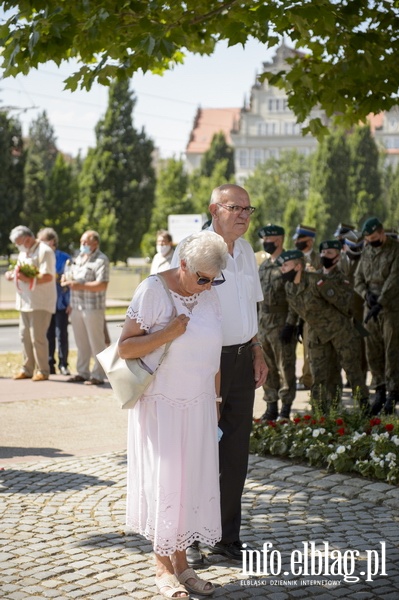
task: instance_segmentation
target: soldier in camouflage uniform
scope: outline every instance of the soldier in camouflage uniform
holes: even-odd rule
[[[295,247],[299,250],[303,252],[305,260],[306,270],[313,272],[321,268],[319,253],[315,250],[314,245],[316,233],[316,229],[306,225],[298,224],[293,239],[295,243]],[[302,373],[298,383],[297,389],[302,390],[311,389],[313,381],[312,376],[309,357],[309,326],[301,320],[298,325],[299,333],[298,340],[303,343],[303,361]]]
[[[264,299],[259,308],[259,323],[258,336],[263,348],[266,363],[269,369],[267,380],[263,387],[266,411],[261,419],[268,420],[275,420],[279,416],[283,418],[289,418],[291,406],[294,400],[296,392],[296,376],[295,372],[296,362],[296,338],[295,334],[297,317],[289,309],[285,294],[285,286],[281,277],[280,268],[276,264],[276,260],[283,250],[284,234],[284,229],[280,226],[269,224],[261,229],[258,233],[259,237],[263,238],[264,249],[268,256],[260,265],[259,273]],[[277,400],[281,401],[280,414]]]
[[[399,346],[399,243],[386,235],[381,222],[375,216],[366,220],[363,226],[362,230],[366,243],[355,274],[355,289],[362,298],[366,301],[364,314],[366,327],[370,334],[366,339],[366,349],[368,362],[376,389],[375,399],[372,408],[372,413],[377,414],[382,410],[387,414],[394,413],[396,404],[399,400],[399,370],[398,366]]]
[[[359,400],[359,404],[367,415],[369,408],[369,392],[364,380],[360,365],[360,336],[353,325],[350,314],[351,298],[353,293],[349,284],[345,285],[333,279],[327,279],[323,274],[306,272],[303,254],[297,250],[282,252],[279,258],[283,277],[286,282],[286,293],[289,304],[296,313],[309,324],[310,338],[309,343],[310,361],[313,375],[312,398],[317,401],[323,411],[327,413],[328,407],[325,392],[329,388],[330,364],[336,364],[334,356],[337,355],[340,363],[344,369],[351,383],[353,396]]]

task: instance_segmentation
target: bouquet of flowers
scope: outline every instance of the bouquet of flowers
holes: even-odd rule
[[[21,264],[13,263],[15,264],[10,264],[9,269],[10,270],[14,270],[15,274],[19,272],[29,278],[35,278],[39,273],[39,269],[34,265],[25,263]]]

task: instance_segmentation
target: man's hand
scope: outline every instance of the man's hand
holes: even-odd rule
[[[378,315],[382,309],[382,305],[381,305],[377,303],[369,310],[366,316],[364,323],[367,324],[372,317],[375,321],[377,321]]]
[[[367,291],[366,294],[366,302],[369,308],[372,309],[377,303],[378,305],[378,296],[375,294],[369,291]]]
[[[265,362],[263,355],[262,349],[258,347],[258,348],[254,349],[253,354],[253,359],[254,377],[256,385],[255,386],[256,389],[260,387],[265,383],[267,376],[268,372],[268,368]]]

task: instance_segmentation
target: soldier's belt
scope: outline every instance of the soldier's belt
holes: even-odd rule
[[[288,312],[288,304],[286,305],[267,305],[263,304],[262,307],[263,312],[268,313],[284,313]]]

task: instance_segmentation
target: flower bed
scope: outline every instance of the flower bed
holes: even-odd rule
[[[262,456],[273,455],[306,462],[312,466],[323,467],[335,472],[344,473],[349,472],[395,484],[399,484],[399,420],[395,417],[390,417],[365,419],[358,410],[351,412],[343,412],[339,415],[333,415],[317,417],[307,414],[288,420],[263,423],[259,420],[254,420],[250,448],[251,452]]]

